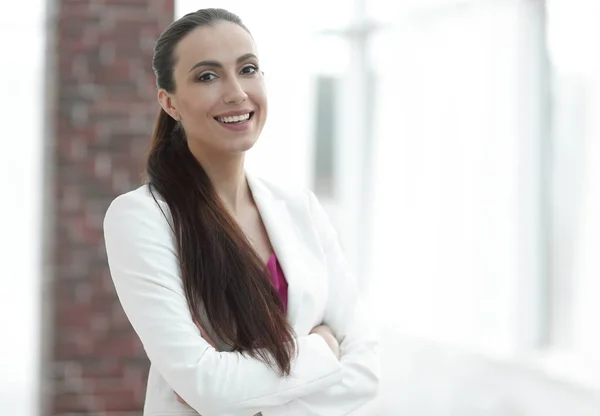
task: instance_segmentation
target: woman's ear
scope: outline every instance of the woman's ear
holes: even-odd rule
[[[160,105],[166,113],[170,115],[174,120],[179,121],[182,119],[176,107],[175,98],[172,94],[168,93],[166,90],[161,88],[157,93],[157,99]]]

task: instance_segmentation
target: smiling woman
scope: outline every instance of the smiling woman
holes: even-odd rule
[[[175,48],[174,53],[176,60],[172,72],[172,80],[165,82],[164,87],[159,90],[158,97],[162,107],[172,118],[180,123],[189,140],[190,148],[195,157],[205,163],[214,156],[245,151],[253,146],[265,123],[267,112],[266,94],[264,80],[260,71],[255,44],[249,32],[239,24],[227,20],[219,23],[198,27],[182,38]],[[158,54],[157,66],[169,65],[170,62],[159,62],[162,55]],[[179,86],[175,92],[175,85]]]
[[[375,397],[379,378],[377,340],[331,224],[315,196],[309,190],[281,186],[245,171],[245,154],[257,141],[268,115],[265,85],[253,38],[237,16],[222,9],[205,9],[184,16],[167,28],[156,43],[153,65],[157,79],[159,110],[147,163],[147,181],[142,186],[116,198],[108,209],[104,220],[105,240],[112,279],[123,308],[141,340],[151,362],[144,415],[189,414],[194,410],[204,415],[321,415],[346,415]]]

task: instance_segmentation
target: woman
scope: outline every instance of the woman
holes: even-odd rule
[[[116,198],[107,211],[104,224],[106,246],[111,275],[122,306],[142,342],[151,363],[144,412],[145,416],[195,414],[208,415],[345,415],[365,404],[376,395],[378,383],[377,343],[333,229],[312,192],[279,187],[245,172],[243,154],[255,144],[267,117],[267,105],[264,82],[253,39],[238,17],[222,9],[204,9],[187,15],[173,23],[158,39],[153,62],[160,106],[147,163],[147,184]]]

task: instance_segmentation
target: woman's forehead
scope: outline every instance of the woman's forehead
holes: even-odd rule
[[[213,25],[200,27],[194,30],[184,37],[179,43],[176,48],[177,66],[186,71],[193,67],[196,63],[204,60],[217,61],[224,65],[235,65],[236,61],[239,57],[249,53],[256,54],[256,48],[253,40],[249,33],[237,24],[227,22],[223,22]]]

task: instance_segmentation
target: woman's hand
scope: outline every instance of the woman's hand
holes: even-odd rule
[[[338,360],[340,356],[340,348],[338,340],[335,337],[332,331],[328,326],[324,325],[319,325],[311,330],[310,334],[316,333],[317,334],[324,338],[330,348]]]

